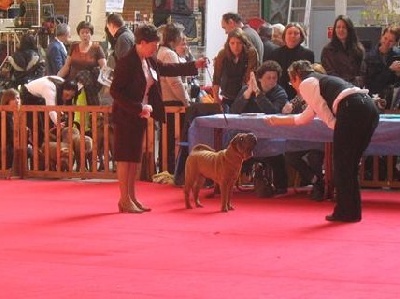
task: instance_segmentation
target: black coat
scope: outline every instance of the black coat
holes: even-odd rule
[[[144,97],[146,89],[146,79],[142,67],[142,63],[137,53],[136,44],[128,53],[127,55],[118,60],[115,68],[113,81],[111,85],[110,92],[114,100],[113,105],[113,119],[117,121],[119,117],[128,114],[135,116],[139,115],[142,110],[142,101]],[[195,66],[195,62],[182,63],[164,64],[152,58],[148,58],[147,62],[157,74],[157,79],[150,89],[149,92],[148,100],[153,109],[152,117],[156,120],[165,122],[165,111],[162,99],[159,78],[161,76],[193,76],[199,74]]]
[[[298,60],[307,60],[314,64],[314,52],[311,50],[300,45],[297,46],[297,47],[290,49],[286,46],[283,46],[276,49],[271,53],[270,59],[275,61],[279,63],[282,69],[282,75],[279,80],[279,85],[283,87],[288,95],[289,100],[296,96],[296,92],[293,87],[289,83],[289,76],[287,70],[291,63]]]

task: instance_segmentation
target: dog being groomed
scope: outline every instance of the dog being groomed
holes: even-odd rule
[[[238,133],[230,142],[227,148],[218,152],[208,146],[203,144],[199,144],[194,147],[187,159],[185,167],[185,184],[184,189],[186,209],[191,209],[190,198],[190,194],[192,191],[196,207],[202,207],[199,197],[199,192],[204,184],[206,178],[212,179],[219,186],[221,193],[221,212],[227,212],[234,209],[231,203],[233,188],[239,176],[243,161],[253,157],[253,151],[257,142],[256,136],[252,133]]]

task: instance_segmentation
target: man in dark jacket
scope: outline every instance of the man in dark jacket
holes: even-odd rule
[[[61,69],[65,62],[67,56],[67,52],[65,44],[68,43],[71,36],[70,27],[67,23],[62,23],[56,26],[56,36],[52,42],[49,45],[46,52],[46,71],[47,75],[57,75],[58,71]]]
[[[133,46],[135,41],[133,33],[130,29],[125,26],[125,23],[121,15],[116,13],[111,13],[113,14],[108,15],[106,25],[107,29],[114,39],[113,44],[113,52],[112,54],[115,60],[115,62],[119,59],[126,55]],[[108,66],[114,68],[113,64]]]

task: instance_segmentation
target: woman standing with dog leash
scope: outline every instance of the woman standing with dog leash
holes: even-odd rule
[[[115,132],[115,159],[117,163],[117,174],[119,182],[120,196],[118,204],[119,212],[124,213],[139,213],[151,211],[136,198],[135,187],[137,165],[142,161],[142,146],[148,118],[152,116],[157,121],[165,122],[165,113],[162,101],[159,79],[160,75],[166,76],[197,75],[197,68],[204,68],[207,64],[207,58],[201,58],[194,62],[171,64],[164,64],[157,61],[154,56],[158,47],[159,38],[156,26],[149,24],[143,24],[135,29],[135,45],[124,58],[119,59],[115,67],[114,78],[110,88],[110,92],[114,100],[112,109]]]
[[[315,72],[310,62],[305,60],[294,61],[289,67],[288,71],[291,84],[307,103],[307,108],[300,114],[289,116],[267,116],[264,121],[270,125],[301,125],[312,121],[316,114],[327,126],[333,130],[333,151],[334,181],[336,189],[336,205],[332,214],[325,217],[326,221],[353,222],[361,222],[361,199],[358,178],[358,170],[359,162],[364,151],[368,146],[379,121],[379,113],[374,102],[368,94],[368,90],[359,88],[338,77],[319,74]]]
[[[223,49],[219,51],[215,59],[213,79],[212,82],[213,96],[216,102],[221,103],[224,112],[228,113],[231,106],[241,89],[248,81],[250,77],[250,73],[258,67],[258,61],[257,52],[248,39],[242,29],[236,28],[229,32],[229,33]]]

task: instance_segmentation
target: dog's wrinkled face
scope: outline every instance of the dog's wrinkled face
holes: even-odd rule
[[[257,139],[255,135],[252,133],[239,133],[232,139],[231,144],[239,153],[242,156],[243,160],[247,160],[253,156],[253,151],[257,143]]]
[[[69,169],[69,157],[70,149],[67,147],[63,148],[61,148],[60,151],[61,169],[61,171],[68,171]]]

